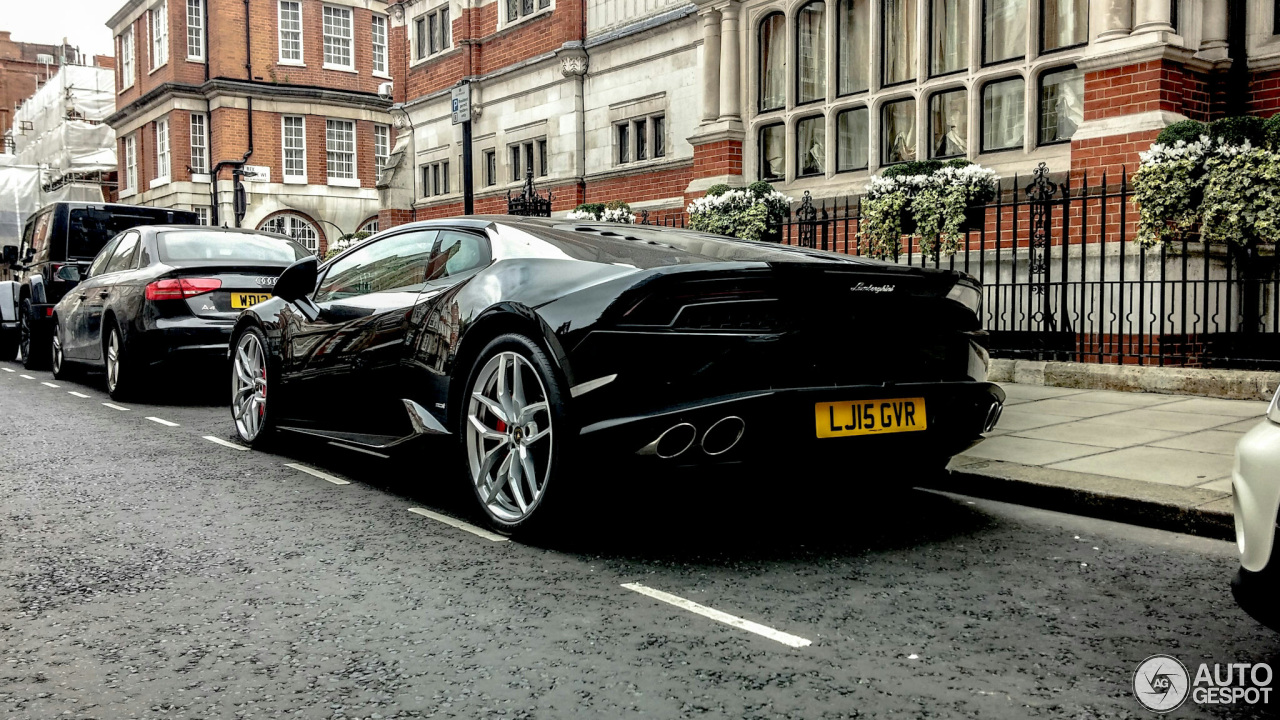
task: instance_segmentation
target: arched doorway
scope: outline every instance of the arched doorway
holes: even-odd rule
[[[319,254],[319,234],[314,224],[303,216],[292,213],[279,213],[268,218],[259,225],[258,230],[280,234],[289,237],[305,247],[314,254]]]

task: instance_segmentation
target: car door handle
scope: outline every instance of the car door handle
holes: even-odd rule
[[[83,301],[87,298],[87,294],[80,294],[79,297],[80,300]]]
[[[98,293],[99,298],[104,298],[108,297],[110,293],[106,291],[103,291]]]

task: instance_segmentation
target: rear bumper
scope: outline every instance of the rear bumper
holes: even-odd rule
[[[582,448],[630,457],[637,461],[696,465],[757,460],[776,460],[854,469],[871,464],[909,466],[941,462],[978,443],[987,426],[1004,406],[1005,394],[996,384],[983,382],[942,382],[768,390],[699,400],[655,413],[602,420],[581,428]],[[818,403],[866,400],[885,401],[904,398],[924,398],[928,426],[921,431],[824,438],[818,438],[815,408]],[[725,418],[741,419],[742,437],[727,451],[717,453],[704,447],[709,429]],[[667,430],[681,424],[692,425],[694,438],[687,450],[665,458],[654,452],[653,443]]]
[[[140,336],[130,340],[137,343],[131,349],[148,364],[155,365],[218,362],[226,362],[234,321],[211,320],[191,317],[178,318],[160,318],[150,321]]]

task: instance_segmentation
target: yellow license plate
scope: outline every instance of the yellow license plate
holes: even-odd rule
[[[273,294],[253,293],[233,293],[231,301],[232,308],[237,309],[248,308],[270,299]]]
[[[870,400],[818,403],[814,406],[817,438],[828,438],[923,431],[928,429],[924,398],[906,398],[902,399]]]

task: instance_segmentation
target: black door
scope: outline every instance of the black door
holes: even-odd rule
[[[376,240],[344,256],[327,268],[313,297],[321,312],[314,322],[298,314],[287,326],[283,378],[292,407],[302,424],[318,428],[370,434],[402,435],[406,428],[405,410],[387,401],[395,392],[379,381],[407,356],[406,339],[413,307],[429,276],[429,267],[437,235],[435,230],[411,230]]]

